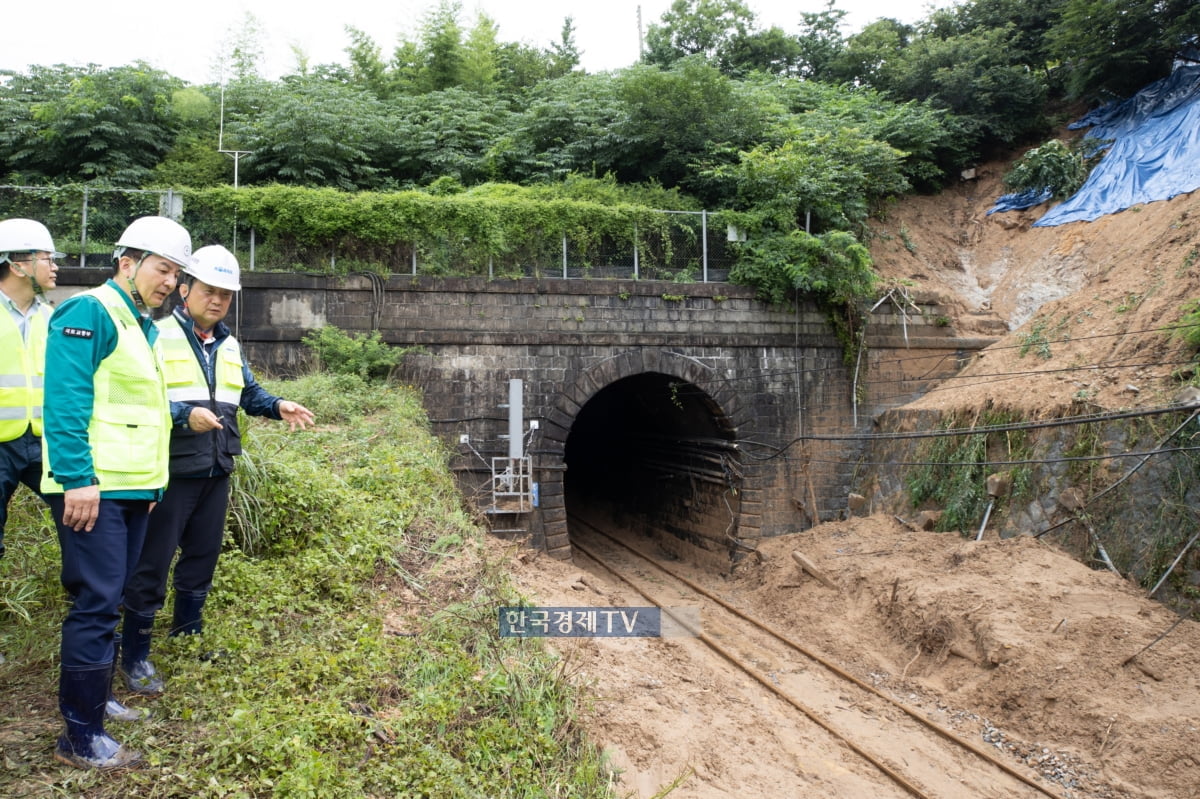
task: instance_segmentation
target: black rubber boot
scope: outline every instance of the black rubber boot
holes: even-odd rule
[[[108,735],[103,727],[111,678],[111,664],[85,669],[60,669],[59,705],[66,725],[66,731],[57,741],[54,756],[59,761],[78,768],[107,770],[139,767],[145,763],[138,753],[125,747]]]
[[[118,632],[114,637],[114,653],[113,660],[109,666],[109,692],[106,704],[106,718],[111,720],[124,721],[136,721],[143,720],[149,717],[149,712],[135,709],[124,704],[115,696],[112,689],[117,669],[117,661],[120,656],[122,636]]]
[[[119,669],[127,690],[136,694],[148,696],[156,696],[161,695],[165,687],[149,658],[154,620],[154,614],[142,614],[134,613],[126,609],[124,613],[123,641]]]
[[[203,628],[202,619],[202,612],[206,599],[206,594],[196,594],[176,591],[174,600],[172,628],[169,634],[171,636],[193,634],[200,634]]]

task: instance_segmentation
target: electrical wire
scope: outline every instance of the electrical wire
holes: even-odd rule
[[[992,345],[983,350],[975,351],[962,355],[940,353],[874,361],[873,367],[907,365],[927,359],[936,359],[936,363],[925,372],[930,376],[940,363],[951,358],[967,362],[980,360],[978,353],[988,354],[1013,349],[1028,349],[1028,344],[1024,344],[1002,346]],[[785,378],[798,373],[804,375],[845,372],[841,357],[825,359],[833,364],[825,367],[796,370],[760,371],[751,374],[728,378],[713,378],[694,382],[698,385],[727,384],[765,378]],[[1122,333],[1102,334],[1048,340],[1044,342],[1046,346],[1128,336],[1160,334],[1166,332],[1200,327],[1200,323],[1127,331]],[[1029,370],[1022,372],[1005,374],[1022,375],[1042,374],[1053,370]],[[1100,363],[1069,368],[1080,370],[1092,368],[1108,368]],[[933,375],[926,379],[940,381],[949,377]],[[868,385],[876,383],[890,383],[899,381],[861,381]],[[1176,365],[1172,362],[1162,362],[1154,365]],[[1186,361],[1178,365],[1190,365],[1195,361]],[[921,377],[913,380],[919,381],[927,378]],[[966,353],[962,348],[955,348]]]
[[[1022,431],[1083,424],[1098,423],[1193,410],[1193,406],[1174,404],[1133,410],[1070,416],[1036,422],[1017,422],[961,428],[946,428],[941,430],[883,433],[813,434],[797,437],[788,443],[804,440],[833,441],[873,441],[949,437],[1011,431]],[[750,444],[769,445],[742,439],[741,445]]]
[[[1087,456],[1067,456],[1056,458],[1008,460],[984,460],[959,462],[913,461],[887,461],[883,462],[855,461],[855,466],[956,467],[987,466],[1007,466],[1068,463],[1119,459],[1137,457],[1149,458],[1156,455],[1180,452],[1200,451],[1200,446],[1157,448],[1149,451],[1127,452]],[[805,461],[814,464],[839,465],[846,464],[845,460],[810,459]]]

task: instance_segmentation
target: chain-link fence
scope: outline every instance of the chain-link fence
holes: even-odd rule
[[[22,217],[38,220],[50,229],[57,249],[67,254],[67,264],[79,266],[107,266],[111,264],[114,242],[133,218],[148,215],[165,215],[177,217],[181,209],[180,196],[171,191],[99,189],[81,186],[39,187],[0,186],[0,215],[4,218]]]
[[[181,194],[168,190],[105,189],[79,186],[53,187],[0,186],[0,218],[27,217],[43,222],[50,229],[59,250],[67,254],[67,265],[108,267],[116,240],[129,222],[140,216],[158,214],[180,219],[194,237],[196,246],[219,242],[237,253],[245,268],[252,270],[339,273],[368,270],[402,274],[452,276],[598,278],[726,282],[734,259],[726,229],[712,230],[707,212],[663,211],[668,220],[662,231],[618,242],[606,236],[583,244],[564,236],[533,237],[501,255],[486,252],[464,237],[450,234],[382,245],[347,236],[323,244],[300,243],[287,236],[265,236],[232,217],[219,217],[188,210]]]

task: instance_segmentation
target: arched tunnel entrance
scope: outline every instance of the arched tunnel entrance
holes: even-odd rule
[[[649,536],[670,553],[727,564],[735,556],[742,475],[732,422],[711,396],[693,383],[660,372],[646,372],[618,379],[596,392],[577,413],[564,446],[564,491],[570,535],[572,517],[599,526],[617,537]]]

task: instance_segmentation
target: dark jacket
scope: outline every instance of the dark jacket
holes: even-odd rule
[[[195,334],[192,320],[181,305],[168,317],[158,322],[160,326],[175,324],[184,331],[208,384],[209,399],[170,403],[173,422],[170,446],[170,476],[191,478],[225,476],[234,470],[234,457],[242,453],[237,411],[239,406],[249,415],[281,420],[278,405],[283,400],[260,387],[243,359],[242,372],[244,384],[237,406],[218,401],[215,397],[215,356],[210,363],[203,355],[200,342]],[[188,429],[188,416],[196,406],[205,407],[221,418],[223,428],[200,433]],[[222,347],[239,346],[224,322],[219,322],[213,331],[216,343],[209,348],[215,355]]]

